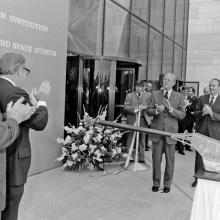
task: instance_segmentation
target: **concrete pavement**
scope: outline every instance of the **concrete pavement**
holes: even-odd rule
[[[176,159],[174,177],[171,192],[167,194],[159,192],[155,193],[151,191],[152,183],[152,170],[135,172],[130,170],[127,170],[116,175],[111,175],[111,172],[119,168],[119,165],[107,165],[107,171],[110,174],[103,176],[103,171],[92,171],[86,170],[81,172],[65,171],[61,167],[36,175],[29,177],[25,188],[25,192],[19,210],[19,220],[84,220],[88,219],[93,220],[142,220],[146,219],[151,220],[189,220],[192,204],[194,189],[190,186],[193,180],[194,160],[195,153],[186,151],[186,155],[183,156],[176,153]],[[151,151],[146,152],[146,159],[147,163],[151,164]],[[164,157],[162,167],[164,168]]]

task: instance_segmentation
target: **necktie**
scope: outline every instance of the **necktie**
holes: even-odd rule
[[[210,107],[212,107],[214,103],[214,96],[212,96],[210,102],[209,103]]]
[[[166,99],[168,99],[168,91],[166,91],[164,97]]]

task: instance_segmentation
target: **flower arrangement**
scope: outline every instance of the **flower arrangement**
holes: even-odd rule
[[[84,114],[83,119],[80,119],[79,127],[69,126],[65,126],[64,129],[67,135],[65,139],[61,138],[57,138],[57,142],[62,145],[62,154],[57,160],[63,162],[65,168],[78,169],[88,167],[92,167],[96,168],[100,170],[104,170],[104,163],[107,162],[120,161],[126,159],[126,154],[123,154],[121,150],[122,146],[121,138],[123,134],[118,128],[114,128],[106,127],[102,126],[97,123],[98,120],[105,120],[107,112],[107,107],[103,108],[100,108],[97,117],[95,118],[90,117],[88,113],[84,109]]]

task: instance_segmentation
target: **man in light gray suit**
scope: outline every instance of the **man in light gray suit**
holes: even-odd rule
[[[147,127],[148,125],[148,119],[149,117],[144,110],[147,106],[149,100],[150,94],[145,91],[144,90],[144,82],[142,81],[136,81],[135,84],[135,91],[127,94],[124,105],[124,111],[126,112],[127,116],[127,123],[131,125],[135,123],[138,110],[139,108],[141,111],[140,126],[143,127]],[[139,144],[139,162],[141,163],[145,163],[145,145],[146,133],[140,133]],[[130,132],[127,139],[127,144],[126,144],[128,149],[130,147],[133,135],[133,132]]]
[[[24,98],[20,98],[12,107],[12,101],[9,105],[8,103],[7,112],[6,114],[7,120],[2,122],[3,116],[0,112],[0,220],[1,218],[1,211],[4,209],[6,196],[5,197],[6,185],[6,177],[5,173],[6,169],[6,157],[5,148],[6,148],[12,144],[18,136],[19,134],[19,123],[20,123],[30,118],[30,116],[34,113],[35,109],[34,107],[29,107],[31,106],[22,104],[22,101],[24,101]]]
[[[175,75],[171,73],[166,73],[163,78],[163,89],[153,92],[150,98],[149,104],[147,110],[146,110],[148,114],[154,117],[151,124],[151,128],[163,131],[174,133],[178,133],[178,119],[183,119],[185,116],[185,108],[184,99],[183,95],[173,90],[173,86],[175,85],[176,81]],[[166,193],[170,192],[170,188],[173,176],[174,169],[175,155],[175,147],[176,141],[169,137],[165,137],[160,135],[153,134],[149,134],[149,139],[152,140],[153,146],[152,150],[153,176],[153,184],[152,191],[155,192],[159,191],[161,176],[161,168],[162,154],[165,153],[166,160],[166,164],[164,176],[164,185],[163,192]]]

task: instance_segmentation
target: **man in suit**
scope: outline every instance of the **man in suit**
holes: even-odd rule
[[[152,93],[147,111],[148,114],[154,117],[151,124],[151,128],[168,132],[174,133],[178,133],[178,119],[182,119],[185,117],[184,98],[182,94],[178,92],[173,91],[173,86],[175,85],[176,79],[175,75],[171,73],[166,73],[163,78],[163,89],[161,89]],[[175,147],[176,141],[169,137],[165,137],[160,135],[153,134],[149,134],[149,139],[151,139],[153,144],[152,152],[153,174],[153,184],[152,191],[155,192],[159,191],[161,176],[161,167],[162,155],[164,151],[166,159],[166,164],[164,176],[164,185],[163,192],[166,193],[170,192],[170,188],[173,176],[174,169],[175,155]]]
[[[207,87],[204,87],[203,91],[204,95],[206,95],[210,94],[210,92],[209,87],[205,86]]]
[[[220,80],[215,78],[210,81],[209,86],[210,94],[200,96],[198,100],[196,105],[196,109],[194,113],[196,118],[196,132],[200,133],[209,137],[213,138],[217,140],[220,140],[220,97],[219,93],[220,89]],[[202,157],[198,152],[196,152],[195,165],[195,173],[200,169],[204,169],[204,167]],[[195,177],[195,181],[192,183],[192,187],[195,187],[197,184],[197,180]]]
[[[144,91],[144,82],[138,81],[136,81],[135,86],[135,91],[127,94],[124,105],[124,110],[126,114],[127,112],[127,123],[131,125],[133,125],[134,124],[136,120],[136,116],[139,110],[141,111],[141,115],[140,124],[141,127],[147,127],[149,122],[148,121],[149,116],[148,116],[144,110],[147,106],[149,100],[150,94]],[[145,150],[145,144],[146,134],[144,133],[140,133],[139,140],[139,162],[144,163],[145,163],[145,158],[144,154]],[[130,147],[133,135],[133,132],[130,132],[127,139],[127,148],[129,148]]]
[[[186,131],[192,134],[195,121],[195,117],[194,112],[196,106],[197,98],[195,95],[195,90],[193,87],[189,87],[187,88],[186,105],[185,109],[186,111],[186,117],[182,120],[179,121],[179,133],[183,133]],[[184,145],[180,142],[177,143],[179,154],[185,155],[184,148],[189,151],[192,151],[188,145]]]
[[[29,119],[36,109],[27,105],[22,104],[23,99],[25,98],[20,98],[12,107],[12,102],[8,104],[6,113],[7,117],[7,121],[2,121],[3,117],[3,116],[0,112],[0,220],[1,220],[1,213],[5,206],[5,202],[6,196],[5,194],[6,190],[6,154],[5,149],[13,143],[18,136],[19,134],[19,123],[20,123]]]
[[[6,173],[6,206],[2,213],[2,220],[16,220],[18,215],[18,209],[21,198],[23,194],[24,189],[24,185],[27,179],[28,172],[30,167],[31,159],[31,150],[29,136],[29,132],[30,128],[38,131],[42,130],[46,127],[48,119],[48,111],[46,106],[45,99],[49,93],[50,89],[50,84],[46,81],[43,82],[38,90],[33,90],[29,99],[29,96],[27,92],[19,87],[18,86],[26,77],[30,72],[25,66],[25,59],[23,55],[14,53],[8,53],[3,55],[0,59],[0,108],[3,114],[6,112],[7,103],[11,101],[15,101],[22,96],[25,100],[24,101],[25,104],[33,105],[37,107],[37,109],[30,119],[20,124],[20,133],[16,141],[12,145],[7,148],[6,153],[7,160]]]

